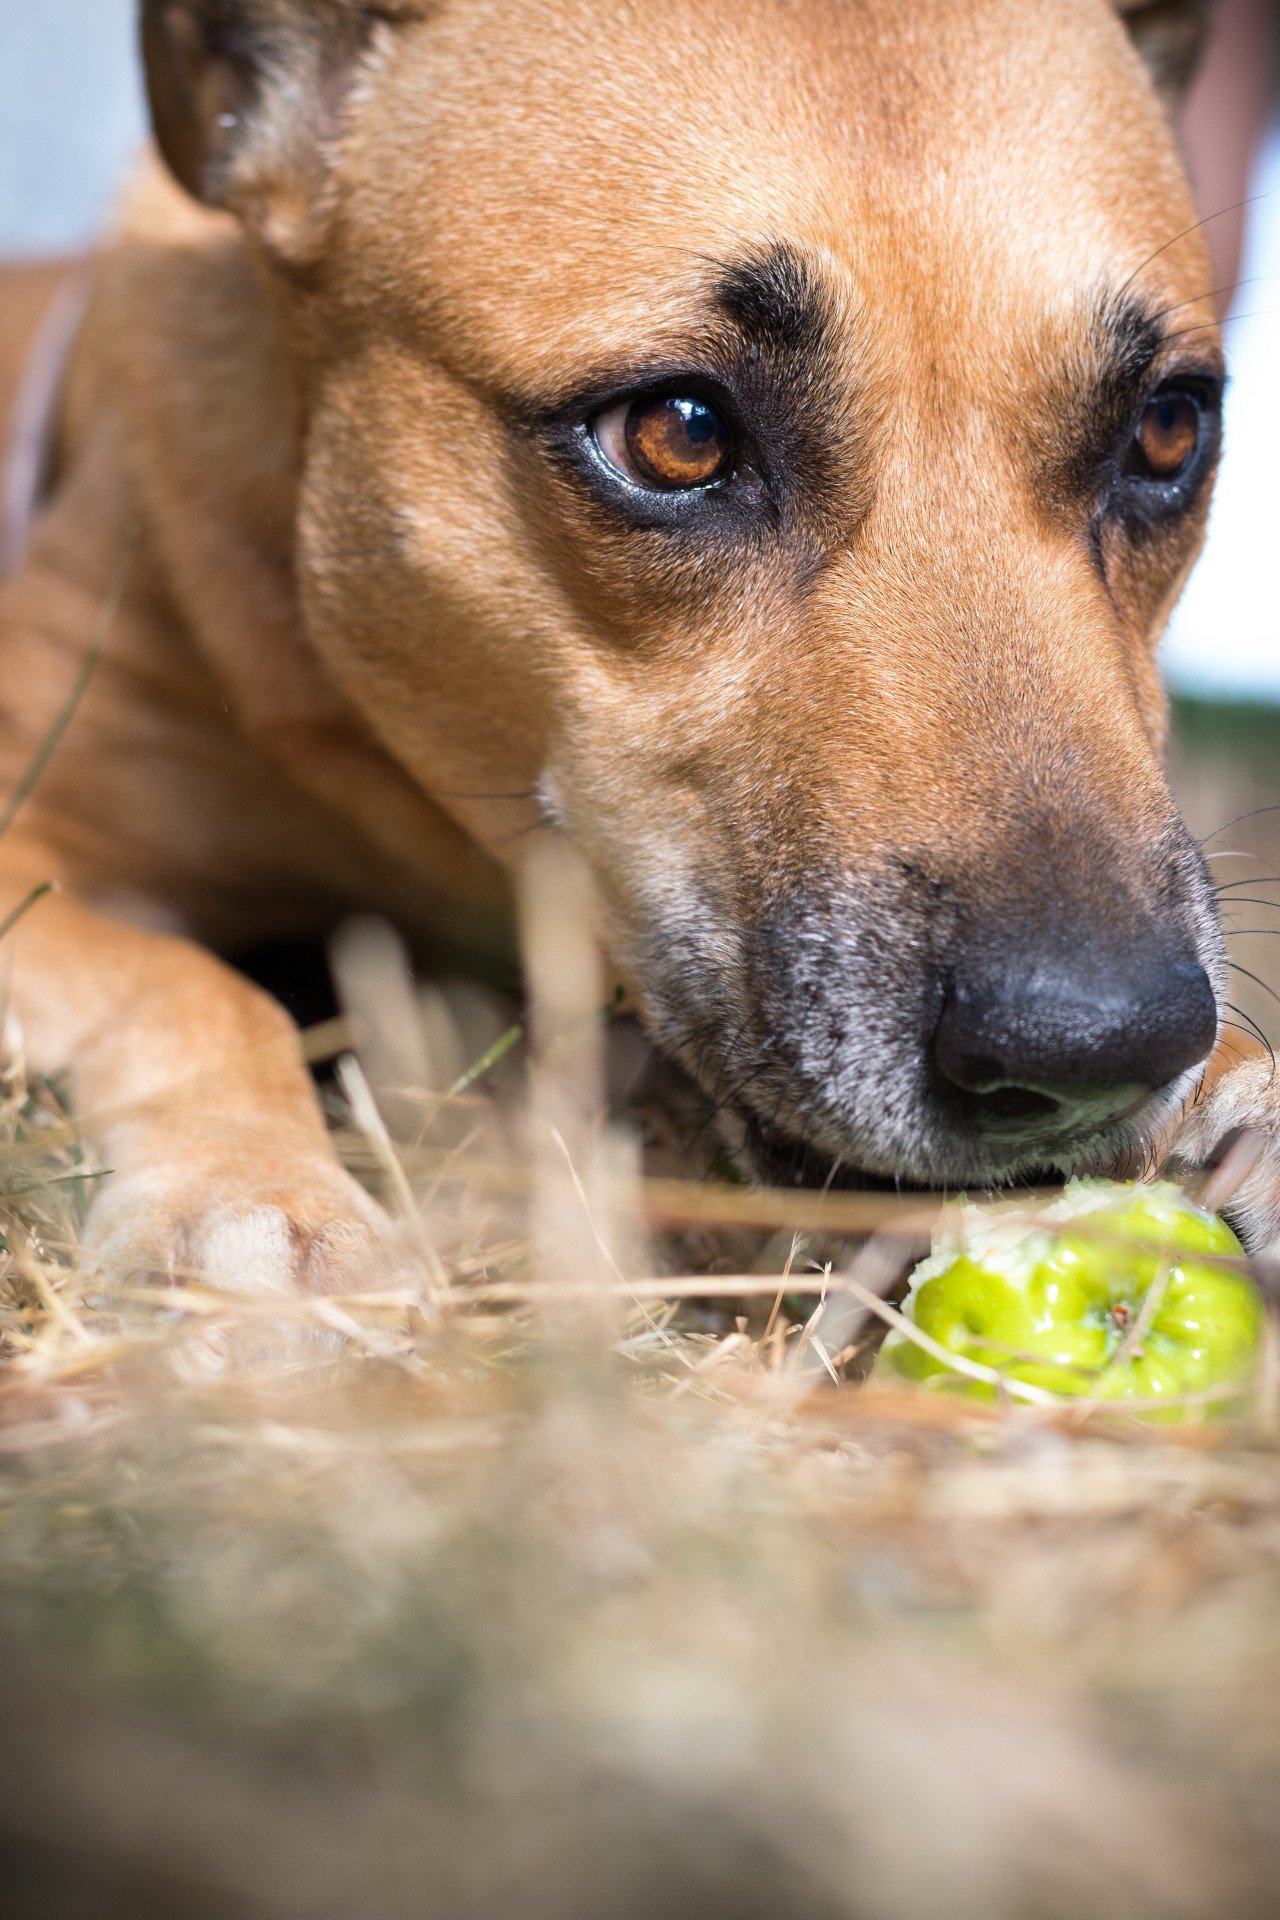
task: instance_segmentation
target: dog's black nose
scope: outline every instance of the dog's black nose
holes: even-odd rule
[[[1207,1057],[1216,1037],[1217,1014],[1213,991],[1203,967],[1193,958],[1162,954],[1118,968],[1088,964],[1087,954],[1073,963],[1045,962],[1010,972],[983,971],[954,977],[935,1036],[935,1060],[945,1078],[968,1096],[966,1117],[984,1127],[1003,1129],[1059,1118],[1101,1124]]]

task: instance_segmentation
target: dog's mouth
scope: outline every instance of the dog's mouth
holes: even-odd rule
[[[782,1114],[761,1115],[744,1102],[722,1115],[728,1141],[750,1177],[773,1187],[894,1194],[981,1193],[1061,1187],[1073,1175],[1124,1177],[1143,1164],[1188,1090],[1175,1085],[1158,1089],[1134,1085],[1103,1089],[1077,1088],[1054,1097],[1014,1085],[968,1095],[936,1087],[914,1105],[915,1125],[881,1141],[863,1113],[846,1126],[819,1101],[810,1127],[802,1105]]]
[[[859,1167],[853,1159],[831,1154],[751,1115],[741,1115],[738,1151],[756,1181],[770,1187],[822,1192],[855,1192],[897,1194],[936,1193],[951,1184],[941,1179],[929,1183],[897,1174],[886,1174]],[[966,1192],[1061,1187],[1068,1177],[1061,1166],[1047,1164],[1022,1167],[1012,1172],[994,1174],[985,1179],[960,1182]]]

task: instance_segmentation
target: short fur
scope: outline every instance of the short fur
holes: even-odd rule
[[[274,1284],[342,1285],[377,1251],[381,1216],[338,1167],[282,1012],[213,954],[365,904],[430,929],[500,910],[525,828],[569,833],[595,876],[603,938],[659,1041],[725,1106],[757,1170],[958,1183],[1014,1179],[1039,1166],[1117,1163],[1166,1134],[1202,1078],[1188,1070],[1124,1121],[978,1137],[940,1094],[927,1050],[952,952],[1095,944],[1101,966],[1158,930],[1200,957],[1221,994],[1222,949],[1203,866],[1174,809],[1159,762],[1165,722],[1154,645],[1199,547],[1209,491],[1159,525],[1099,511],[1132,412],[1162,369],[1214,380],[1220,356],[1202,240],[1152,71],[1169,91],[1185,80],[1198,6],[1114,7],[1091,0],[460,0],[372,6],[331,0],[149,0],[143,11],[156,130],[179,185],[151,166],[104,251],[62,396],[54,482],[25,561],[0,601],[0,775],[13,786],[64,700],[116,581],[124,599],[75,724],[0,852],[6,904],[52,875],[62,883],[17,929],[14,998],[37,1067],[70,1067],[115,1171],[92,1217],[101,1257],[160,1266],[252,1240]],[[735,486],[686,503],[617,491],[583,425],[611,397],[696,376],[742,413],[749,445]],[[1189,1117],[1188,1153],[1247,1122],[1269,1142],[1241,1218],[1255,1245],[1280,1233],[1279,1112],[1269,1076],[1253,1067],[1222,1077]],[[153,1097],[202,1072],[220,1076],[215,1113],[200,1095]]]

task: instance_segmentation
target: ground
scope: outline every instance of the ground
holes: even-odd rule
[[[478,1919],[499,1913],[590,1920],[661,1913],[891,1920],[1270,1915],[1280,1907],[1280,1376],[1273,1360],[1237,1418],[1157,1430],[1111,1413],[949,1402],[860,1380],[874,1325],[839,1290],[858,1207],[880,1208],[870,1259],[911,1259],[923,1203],[764,1197],[739,1187],[641,1180],[633,1153],[580,1097],[600,1063],[576,1041],[527,1055],[467,1004],[480,1072],[446,1072],[447,1102],[402,1085],[373,1106],[353,1065],[327,1091],[344,1155],[401,1213],[413,1258],[390,1285],[279,1311],[193,1276],[115,1277],[85,1271],[76,1243],[97,1170],[58,1086],[27,1083],[11,1032],[4,1085],[0,1569],[0,1845],[12,1915]],[[668,1175],[682,1169],[670,1141],[650,1140]],[[442,1006],[431,1000],[425,1021],[440,1059]]]

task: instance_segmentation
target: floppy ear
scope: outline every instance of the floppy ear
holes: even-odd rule
[[[1170,115],[1177,116],[1201,55],[1216,0],[1115,0],[1115,3]]]
[[[322,237],[330,159],[347,93],[363,56],[380,26],[421,12],[416,0],[189,0],[142,0],[142,46],[153,125],[160,150],[176,178],[197,199],[238,214],[274,252],[299,265],[314,255]]]

